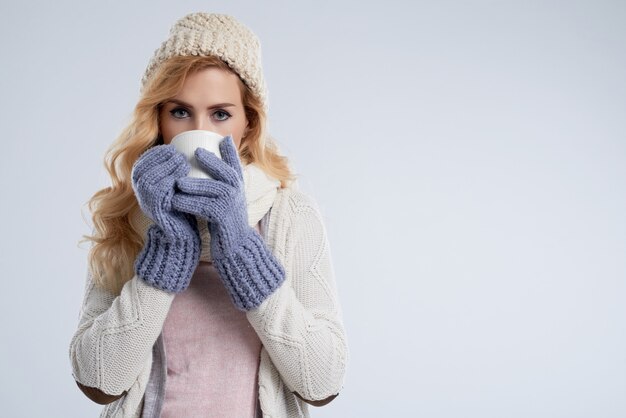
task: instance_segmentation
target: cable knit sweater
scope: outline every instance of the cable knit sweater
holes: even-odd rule
[[[258,307],[246,312],[247,319],[261,340],[262,344],[258,374],[258,395],[264,417],[309,417],[308,404],[322,405],[333,399],[342,388],[349,359],[349,353],[335,281],[328,238],[320,210],[313,198],[293,187],[276,189],[268,216],[264,236],[265,242],[284,267],[286,274],[285,282]],[[163,325],[175,295],[151,286],[135,275],[123,287],[120,296],[94,286],[91,275],[87,270],[84,295],[77,329],[70,342],[69,353],[73,377],[86,395],[96,402],[105,404],[100,417],[140,417],[158,343],[162,343]],[[249,206],[250,225],[255,225],[259,212]],[[151,220],[143,215],[142,230],[146,232]],[[207,231],[203,230],[203,246],[206,250]],[[205,249],[200,258],[206,262],[209,258]]]

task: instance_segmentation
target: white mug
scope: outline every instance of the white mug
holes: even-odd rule
[[[214,153],[218,158],[222,158],[221,153],[219,149],[219,145],[225,136],[211,131],[201,130],[185,131],[175,136],[170,143],[187,158],[191,166],[190,172],[188,174],[189,177],[204,178],[212,178],[199,165],[195,156],[195,150],[200,147]]]

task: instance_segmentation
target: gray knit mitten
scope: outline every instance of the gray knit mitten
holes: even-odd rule
[[[144,213],[155,222],[148,230],[145,244],[135,261],[134,268],[136,274],[148,284],[168,292],[179,293],[187,288],[199,261],[201,242],[196,219],[191,215],[172,209],[171,201],[174,194],[176,180],[187,175],[191,167],[187,159],[170,144],[154,146],[143,153],[134,164],[132,170],[132,186],[140,206]]]
[[[198,163],[213,179],[182,177],[176,181],[179,190],[172,200],[172,205],[175,209],[195,215],[207,220],[211,239],[210,244],[213,261],[234,304],[239,310],[248,311],[258,306],[281,285],[285,278],[285,270],[266,246],[262,238],[254,228],[249,226],[243,176],[236,147],[231,136],[227,136],[218,144],[223,160],[211,152],[202,148],[196,148],[195,155]]]

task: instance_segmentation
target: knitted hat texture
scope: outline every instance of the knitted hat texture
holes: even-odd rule
[[[168,37],[154,53],[146,69],[141,81],[141,92],[161,64],[166,60],[174,56],[183,56],[192,55],[207,56],[211,55],[218,57],[228,64],[240,77],[243,81],[262,102],[266,111],[268,104],[267,89],[262,70],[261,48],[259,39],[249,28],[229,15],[213,13],[196,12],[187,15],[177,20],[171,28]]]

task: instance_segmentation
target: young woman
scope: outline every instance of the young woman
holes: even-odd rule
[[[131,122],[109,149],[105,161],[113,185],[95,193],[89,203],[94,225],[91,247],[79,323],[69,347],[73,378],[86,397],[105,406],[100,417],[175,417],[198,416],[225,417],[309,417],[308,405],[322,406],[332,401],[342,389],[348,361],[348,349],[325,226],[315,199],[297,189],[286,158],[279,155],[276,145],[266,131],[267,93],[261,67],[261,53],[259,39],[245,26],[226,14],[192,13],[178,20],[159,49],[155,51],[142,80],[141,95]],[[220,144],[221,158],[199,147],[194,157],[211,178],[190,178],[190,162],[170,144],[174,135],[190,130],[209,130],[224,136]]]

